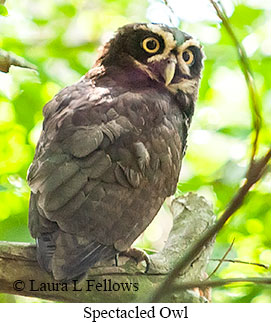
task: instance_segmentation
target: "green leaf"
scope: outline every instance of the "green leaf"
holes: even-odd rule
[[[0,192],[2,192],[7,191],[7,187],[6,187],[2,185],[0,185]]]
[[[9,15],[8,14],[8,11],[4,5],[0,4],[0,15],[5,16]]]
[[[16,66],[11,66],[9,72],[13,79],[13,80],[19,84],[26,83],[40,83],[39,73],[35,70],[27,68],[18,67]]]
[[[241,138],[239,139],[246,139],[249,135],[251,131],[250,129],[244,127],[238,126],[238,127],[233,125],[233,126],[226,127],[222,128],[219,129],[218,132],[229,136]]]

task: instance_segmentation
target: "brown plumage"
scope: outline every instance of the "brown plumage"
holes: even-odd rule
[[[44,120],[42,133],[38,143],[34,160],[29,169],[28,180],[32,192],[29,211],[29,227],[32,235],[37,241],[38,262],[58,280],[69,280],[81,276],[99,260],[113,257],[120,252],[128,249],[136,238],[145,230],[157,213],[166,197],[172,195],[175,191],[186,145],[187,130],[191,120],[197,95],[203,56],[199,44],[188,35],[174,28],[153,24],[131,24],[121,28],[113,39],[106,44],[93,68],[79,82],[62,90],[44,107]]]

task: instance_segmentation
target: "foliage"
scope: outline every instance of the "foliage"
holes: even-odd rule
[[[167,21],[168,13],[160,0],[122,0],[118,1],[106,0],[60,0],[56,1],[29,0],[23,1],[7,0],[4,6],[0,4],[0,48],[22,57],[36,66],[38,71],[13,66],[8,73],[0,73],[0,240],[32,242],[27,226],[27,215],[29,192],[25,179],[28,167],[31,162],[41,127],[43,105],[51,99],[61,88],[78,80],[91,66],[95,59],[97,47],[110,37],[113,31],[123,24],[136,21]],[[239,186],[249,160],[251,134],[251,124],[248,95],[244,78],[239,67],[235,48],[225,29],[218,24],[218,19],[203,16],[195,21],[180,12],[182,7],[190,7],[186,1],[172,1],[172,7],[176,15],[173,20],[180,25],[181,29],[195,36],[203,43],[206,56],[205,65],[197,107],[189,137],[189,144],[178,187],[178,192],[198,191],[213,203],[217,214],[221,213]],[[269,172],[262,181],[253,188],[242,207],[218,236],[213,258],[221,258],[235,237],[234,246],[227,257],[252,262],[259,262],[271,265],[271,176]],[[251,63],[260,97],[262,98],[264,121],[260,137],[260,152],[264,153],[270,144],[271,132],[271,122],[270,91],[271,46],[267,36],[269,18],[264,1],[242,0],[229,7],[230,21],[239,39],[245,47]],[[214,302],[271,302],[271,297],[268,288],[255,285],[248,287],[232,285],[213,289],[213,298]],[[268,270],[255,266],[224,263],[215,275],[222,278],[268,275]],[[169,220],[168,214],[162,214],[138,243],[145,247],[152,249],[158,248],[164,234],[161,230],[160,222],[164,219]],[[2,296],[2,301],[13,301],[13,296]],[[209,271],[218,264],[211,261]]]

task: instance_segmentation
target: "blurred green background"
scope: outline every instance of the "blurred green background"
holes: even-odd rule
[[[188,150],[184,161],[177,193],[194,191],[206,197],[214,206],[217,216],[222,211],[238,188],[248,162],[251,134],[251,119],[248,95],[244,78],[239,68],[236,50],[224,28],[220,26],[218,18],[208,0],[169,1],[175,15],[160,0],[7,0],[4,6],[0,4],[0,48],[18,55],[36,65],[38,72],[13,66],[8,74],[0,72],[0,240],[28,242],[33,242],[27,228],[29,189],[25,180],[28,167],[32,160],[42,121],[42,106],[62,88],[78,80],[92,65],[95,59],[97,47],[105,42],[119,26],[132,22],[154,22],[173,23],[199,39],[204,46],[206,57],[198,104],[190,131]],[[250,59],[263,107],[264,121],[260,139],[260,152],[264,154],[271,140],[271,37],[271,0],[242,0],[236,1],[224,0],[224,4],[234,30],[245,48]],[[227,258],[271,265],[271,172],[249,192],[246,202],[218,235],[213,258],[222,257],[235,237],[235,243]],[[271,302],[271,287],[237,285],[213,289],[213,302]],[[137,243],[140,247],[158,250],[170,227],[172,221],[165,207]],[[224,263],[216,273],[216,277],[222,278],[270,275],[270,271],[256,266]],[[0,302],[26,302],[34,299],[0,294]],[[217,263],[211,260],[208,270],[209,274]]]

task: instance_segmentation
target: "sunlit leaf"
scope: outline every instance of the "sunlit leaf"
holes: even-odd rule
[[[6,7],[4,5],[0,4],[0,15],[5,16],[7,16],[8,15],[8,11]]]

